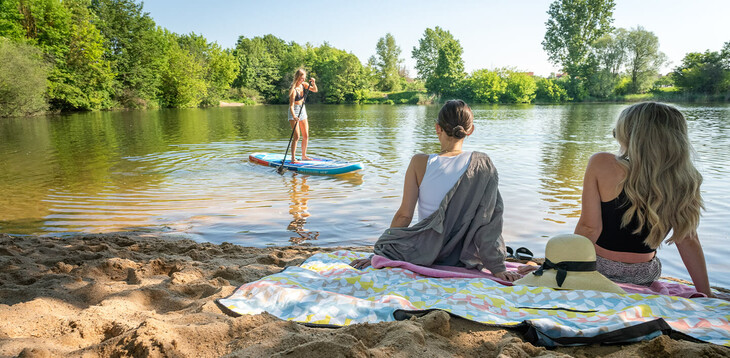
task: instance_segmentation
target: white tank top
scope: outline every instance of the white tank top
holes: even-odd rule
[[[434,154],[429,155],[426,170],[423,178],[419,187],[418,208],[419,221],[424,219],[437,210],[447,192],[451,190],[461,176],[465,172],[470,160],[471,152],[462,152],[461,154],[451,157]]]

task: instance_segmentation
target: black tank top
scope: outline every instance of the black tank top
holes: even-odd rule
[[[657,251],[644,244],[644,239],[648,236],[649,232],[648,228],[644,227],[640,234],[632,234],[638,225],[638,221],[635,216],[630,224],[625,227],[621,227],[622,217],[629,207],[628,199],[623,189],[617,198],[607,202],[601,202],[602,231],[596,242],[597,245],[605,249],[621,252],[640,253],[649,253]]]

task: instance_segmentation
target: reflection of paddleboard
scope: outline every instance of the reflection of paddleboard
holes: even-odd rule
[[[290,160],[286,160],[283,166],[288,170],[306,174],[314,174],[335,175],[353,172],[363,168],[360,163],[353,163],[321,158],[312,158],[309,160],[301,160],[297,163],[291,163]],[[273,167],[279,167],[285,155],[272,153],[254,153],[249,155],[249,160],[252,162]]]

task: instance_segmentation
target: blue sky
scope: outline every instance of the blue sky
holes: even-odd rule
[[[226,48],[233,47],[240,35],[251,37],[272,34],[286,41],[319,45],[326,41],[333,46],[353,53],[364,63],[374,54],[376,42],[388,32],[394,36],[402,51],[401,55],[412,76],[416,75],[410,53],[427,28],[438,26],[450,31],[461,43],[464,50],[463,57],[467,71],[508,66],[542,75],[557,71],[557,67],[549,62],[541,44],[545,30],[549,0],[518,0],[446,1],[419,0],[361,1],[296,1],[150,0],[144,3],[144,8],[159,25],[178,33],[198,33]],[[663,68],[664,72],[678,65],[685,54],[710,49],[717,52],[730,38],[730,0],[618,0],[614,15],[614,26],[628,28],[640,25],[658,36],[661,50],[667,55],[671,63]]]

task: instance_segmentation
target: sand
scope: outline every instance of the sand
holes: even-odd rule
[[[664,336],[645,342],[619,346],[585,346],[550,350],[525,342],[518,332],[486,326],[437,311],[407,321],[355,325],[337,329],[313,328],[281,320],[268,314],[232,317],[221,311],[214,300],[228,296],[240,285],[280,271],[287,266],[299,264],[314,253],[334,251],[342,248],[290,247],[260,248],[243,247],[226,243],[219,245],[140,234],[91,235],[67,238],[25,236],[19,237],[0,234],[0,356],[43,357],[71,356],[94,357],[218,357],[222,356],[247,357],[529,357],[575,356],[644,357],[730,356],[730,349],[714,345],[674,340]],[[351,249],[368,251],[372,248],[360,247]]]
[[[234,102],[229,102],[219,101],[219,107],[236,107],[245,106],[245,104],[244,103]]]

